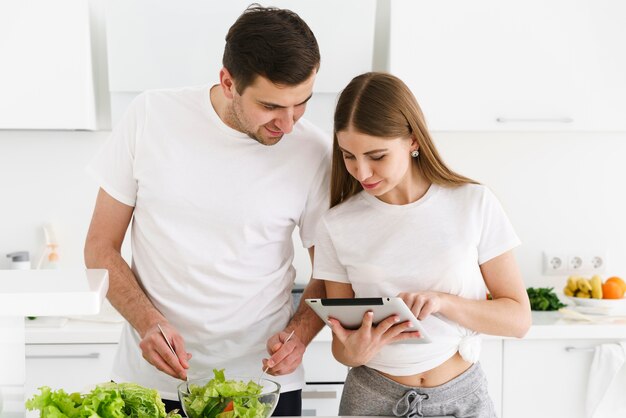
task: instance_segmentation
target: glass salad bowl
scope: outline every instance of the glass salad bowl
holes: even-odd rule
[[[214,377],[207,378],[191,379],[178,385],[178,396],[185,414],[190,418],[234,418],[238,417],[253,418],[266,418],[271,416],[278,402],[280,393],[280,385],[272,380],[241,376],[230,376],[226,378],[223,371],[214,370]]]

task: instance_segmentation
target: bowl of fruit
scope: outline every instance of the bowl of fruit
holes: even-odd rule
[[[240,376],[230,376],[226,378],[223,370],[213,370],[215,376],[205,378],[191,379],[178,385],[178,394],[184,413],[190,418],[235,418],[239,417],[252,418],[266,418],[271,416],[278,402],[280,391],[280,385],[272,380]]]
[[[626,293],[626,282],[617,276],[610,277],[603,282],[599,275],[595,275],[589,279],[581,276],[570,276],[564,289],[564,294],[578,306],[588,307],[613,308],[615,307],[626,308],[626,298],[623,297]]]

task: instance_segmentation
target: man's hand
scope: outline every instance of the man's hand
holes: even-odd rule
[[[143,358],[159,370],[175,378],[185,380],[187,377],[186,369],[189,368],[188,360],[193,356],[185,351],[184,341],[182,337],[175,328],[165,322],[160,325],[169,339],[169,342],[176,353],[172,353],[164,337],[156,324],[147,331],[143,337],[139,345],[142,351]]]
[[[290,334],[289,332],[283,331],[270,337],[267,343],[267,351],[272,356],[268,359],[263,359],[263,371],[268,367],[267,373],[271,375],[283,375],[291,373],[300,365],[306,347],[295,333],[293,335],[289,341],[286,341]]]

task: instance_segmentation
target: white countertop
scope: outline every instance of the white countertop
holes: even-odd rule
[[[533,312],[533,325],[524,339],[601,339],[610,338],[621,339],[626,338],[626,319],[618,320],[611,322],[593,323],[564,319],[562,314],[558,312]]]
[[[118,343],[123,323],[120,316],[103,308],[103,315],[86,318],[69,319],[66,324],[60,327],[36,327],[36,320],[26,325],[26,344],[61,344]],[[588,323],[566,319],[558,312],[533,312],[533,325],[524,339],[622,339],[626,338],[626,320],[610,323]],[[326,326],[315,339],[314,342],[326,342],[331,341],[331,330]],[[503,337],[491,336],[483,336],[487,339],[500,339]]]
[[[63,317],[38,317],[33,320],[25,319],[25,336],[26,344],[114,344],[118,343],[125,320],[105,299],[98,315]]]
[[[37,327],[34,320],[32,324],[26,323],[26,344],[117,344],[121,334],[123,323],[86,321],[70,319],[66,324],[60,327]]]

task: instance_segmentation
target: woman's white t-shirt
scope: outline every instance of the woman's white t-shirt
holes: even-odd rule
[[[329,210],[318,224],[313,278],[352,284],[356,297],[390,297],[402,292],[435,291],[477,300],[486,298],[486,288],[479,265],[516,247],[520,242],[496,197],[485,186],[472,184],[455,187],[444,187],[433,184],[422,198],[413,203],[404,205],[390,205],[363,191]],[[476,362],[480,348],[480,340],[474,332],[459,325],[436,313],[425,319],[422,323],[434,342],[430,344],[394,344],[385,346],[366,366],[397,376],[417,374],[434,368],[443,363],[458,351],[468,360]]]
[[[134,208],[132,227],[132,269],[153,304],[181,333],[185,340],[187,351],[193,354],[188,372],[189,378],[213,376],[212,368],[226,369],[227,375],[259,376],[262,369],[262,358],[267,358],[266,340],[285,327],[293,313],[290,291],[295,277],[292,232],[297,225],[304,247],[313,247],[315,230],[319,219],[328,207],[330,137],[303,118],[274,146],[265,146],[224,124],[213,109],[209,97],[209,85],[179,89],[149,91],[138,96],[88,169],[104,190],[115,199]],[[142,358],[137,331],[127,324],[123,332],[113,370],[113,378],[118,381],[130,381],[158,389],[164,398],[177,399],[176,385],[181,382],[161,372]],[[272,377],[281,384],[281,391],[299,390],[304,384],[304,371],[300,366],[293,374]]]

